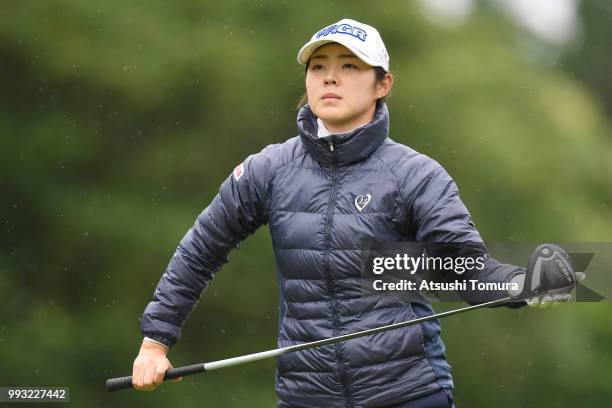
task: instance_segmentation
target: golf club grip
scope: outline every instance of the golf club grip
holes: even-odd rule
[[[205,371],[204,364],[202,363],[192,365],[174,368],[169,370],[165,373],[164,380],[168,380],[189,375],[200,373]],[[111,392],[125,389],[132,388],[132,376],[127,376],[125,377],[111,378],[106,381],[106,386],[107,390]]]

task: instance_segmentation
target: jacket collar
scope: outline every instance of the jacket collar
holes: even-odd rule
[[[297,118],[297,124],[300,137],[308,152],[319,162],[324,165],[346,165],[363,160],[368,157],[381,145],[388,135],[389,123],[388,109],[385,103],[378,103],[373,120],[369,123],[349,133],[321,138],[317,138],[317,124],[316,117],[307,104],[300,109]],[[334,147],[332,152],[330,141]]]

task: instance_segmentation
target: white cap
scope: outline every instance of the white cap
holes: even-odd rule
[[[343,19],[338,22],[328,26],[316,32],[309,41],[300,50],[297,57],[298,62],[303,65],[307,64],[313,52],[322,45],[333,42],[343,45],[353,52],[356,56],[368,65],[382,67],[385,71],[389,71],[389,57],[379,32],[373,27],[351,19]]]

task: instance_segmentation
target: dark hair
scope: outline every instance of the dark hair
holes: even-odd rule
[[[378,66],[374,67],[375,77],[377,83],[383,81],[387,73],[382,67]],[[298,110],[302,107],[307,104],[308,101],[307,92],[304,92],[298,100],[296,104],[296,109]],[[378,99],[377,102],[386,102],[387,95]],[[305,68],[305,75],[306,75],[309,65],[308,61]]]

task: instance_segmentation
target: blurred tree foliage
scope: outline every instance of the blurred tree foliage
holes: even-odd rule
[[[265,362],[184,379],[182,383],[164,385],[154,393],[105,393],[104,379],[129,373],[141,339],[138,320],[176,245],[237,163],[268,145],[295,136],[295,102],[303,91],[303,68],[295,62],[297,50],[319,27],[347,16],[378,26],[389,49],[396,82],[390,102],[392,137],[440,161],[457,181],[464,199],[486,241],[604,241],[612,239],[611,199],[612,149],[609,120],[593,89],[603,89],[609,107],[609,53],[598,52],[598,42],[609,49],[609,20],[600,21],[584,1],[589,42],[575,56],[583,81],[557,67],[534,66],[517,52],[514,27],[489,8],[479,8],[466,25],[446,31],[423,20],[416,2],[391,2],[187,1],[176,3],[157,1],[4,1],[0,13],[0,179],[2,238],[0,250],[0,385],[70,385],[75,406],[187,406],[274,407],[274,362]],[[612,377],[610,307],[606,304],[576,304],[545,311],[484,311],[442,322],[454,372],[459,406],[610,406],[612,397],[608,381]],[[242,245],[203,297],[170,358],[177,365],[213,360],[274,347],[276,339],[276,292],[274,264],[268,231],[264,227]]]
[[[611,79],[612,65],[612,2],[605,0],[580,1],[582,21],[581,33],[577,47],[566,56],[568,71],[579,81],[587,85],[594,94],[599,96],[606,109],[608,116],[612,118],[612,83]]]

